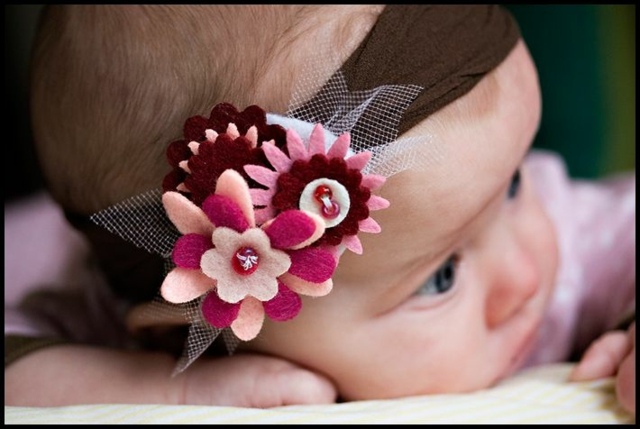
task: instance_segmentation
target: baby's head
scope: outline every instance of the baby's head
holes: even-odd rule
[[[490,385],[520,365],[542,316],[554,280],[557,254],[553,230],[539,203],[522,162],[536,132],[540,116],[540,96],[535,68],[523,42],[518,40],[488,71],[481,68],[444,86],[434,81],[432,101],[415,103],[428,108],[408,110],[414,118],[400,122],[400,135],[429,143],[412,147],[417,161],[387,179],[383,187],[373,192],[390,202],[390,207],[370,213],[382,230],[379,234],[358,233],[363,252],[344,251],[334,272],[332,290],[323,297],[302,297],[302,310],[289,321],[272,321],[267,316],[258,336],[239,347],[284,357],[328,375],[346,400],[467,391]],[[367,37],[383,9],[379,6],[144,6],[88,7],[50,10],[35,57],[33,94],[34,128],[42,165],[54,196],[68,210],[88,215],[139,193],[158,187],[169,170],[165,158],[168,143],[180,138],[186,117],[208,114],[212,106],[225,100],[241,108],[255,103],[269,112],[284,113],[307,64],[325,57],[333,62],[306,88],[320,87]],[[410,62],[398,65],[400,78],[415,75]],[[434,70],[445,69],[451,53],[440,51],[443,61],[433,63]],[[479,19],[475,12],[461,7],[468,16],[451,22]],[[501,11],[484,11],[483,19],[501,17]],[[419,43],[412,36],[417,29],[407,28],[407,43]],[[438,47],[416,45],[416,56],[423,59],[421,51]],[[424,7],[438,19],[441,7]],[[385,67],[363,61],[374,73]],[[463,26],[449,32],[464,35]],[[455,16],[456,6],[443,12]]]

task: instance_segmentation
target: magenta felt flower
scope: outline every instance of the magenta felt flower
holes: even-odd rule
[[[371,191],[380,188],[386,181],[384,176],[362,174],[362,170],[371,158],[371,152],[361,152],[349,157],[350,135],[345,133],[338,137],[328,150],[325,147],[325,134],[321,124],[317,124],[312,130],[307,147],[294,129],[287,129],[287,154],[272,143],[266,142],[261,147],[274,170],[258,165],[248,165],[243,168],[251,178],[268,189],[250,189],[254,205],[260,208],[255,212],[259,223],[283,211],[293,209],[298,209],[318,215],[325,223],[326,231],[316,243],[334,246],[341,244],[355,253],[362,254],[362,246],[357,235],[360,231],[372,233],[380,232],[380,228],[376,221],[369,216],[371,210],[378,210],[388,207],[389,203],[386,199],[372,195]]]
[[[265,313],[274,320],[287,320],[296,316],[302,307],[299,295],[324,296],[332,289],[332,277],[337,261],[332,253],[320,247],[308,247],[324,234],[324,221],[316,215],[298,210],[287,210],[257,228],[248,185],[238,171],[230,169],[223,172],[218,179],[214,193],[205,200],[200,208],[179,192],[170,191],[163,194],[163,203],[170,219],[182,235],[175,244],[172,256],[176,267],[165,278],[160,291],[163,298],[172,303],[185,303],[201,297],[201,312],[204,319],[216,328],[230,327],[239,338],[246,341],[255,337],[261,329]]]

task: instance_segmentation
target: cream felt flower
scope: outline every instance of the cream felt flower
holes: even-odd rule
[[[163,204],[170,219],[182,235],[175,243],[172,257],[176,267],[167,275],[160,289],[162,297],[172,303],[184,303],[201,298],[201,312],[204,319],[216,328],[230,327],[239,338],[246,341],[255,337],[261,329],[265,313],[274,320],[287,320],[296,316],[302,307],[299,295],[323,296],[330,292],[332,285],[332,276],[337,263],[335,256],[323,248],[310,245],[323,235],[325,229],[323,220],[319,216],[299,210],[284,210],[274,218],[257,228],[248,184],[237,171],[230,169],[222,173],[217,182],[215,192],[204,201],[201,208],[180,193],[172,191],[163,194]]]

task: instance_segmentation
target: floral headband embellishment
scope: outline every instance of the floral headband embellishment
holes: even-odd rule
[[[165,179],[162,200],[168,216],[181,235],[176,242],[171,256],[176,267],[168,273],[160,290],[161,296],[170,303],[182,304],[199,298],[202,318],[216,329],[230,328],[239,339],[247,341],[256,337],[261,328],[265,314],[275,321],[289,320],[298,314],[302,305],[300,295],[319,297],[328,294],[333,287],[332,276],[343,248],[362,254],[362,247],[357,236],[359,232],[380,233],[380,227],[369,215],[370,210],[388,208],[388,201],[370,192],[382,186],[386,180],[383,176],[361,174],[370,157],[369,151],[349,156],[349,133],[342,134],[326,150],[324,128],[319,124],[315,125],[306,144],[293,127],[281,133],[279,125],[266,125],[266,113],[254,105],[239,113],[232,105],[224,103],[215,106],[207,122],[200,117],[189,118],[185,126],[187,139],[172,143],[168,151],[169,161],[178,167]],[[186,144],[189,151],[176,149]]]

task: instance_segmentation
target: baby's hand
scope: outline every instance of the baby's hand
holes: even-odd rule
[[[297,404],[322,404],[335,402],[337,397],[336,388],[326,377],[278,358],[255,354],[239,354],[234,356],[218,358],[201,357],[177,377],[181,379],[178,403],[197,405],[214,405],[265,408]]]
[[[574,369],[570,376],[570,381],[583,381],[612,376],[616,376],[616,390],[618,399],[623,407],[635,415],[635,321],[627,332],[621,331],[612,331],[603,335],[588,348],[578,365]]]

